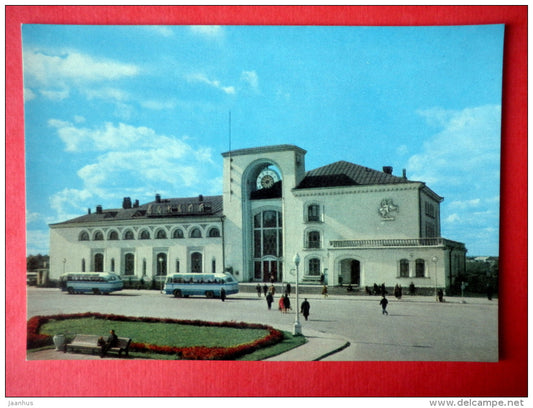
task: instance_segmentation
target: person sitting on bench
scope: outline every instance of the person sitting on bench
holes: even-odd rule
[[[99,356],[104,357],[109,349],[118,345],[118,336],[116,335],[114,330],[110,330],[110,334],[107,340],[108,341],[103,342],[103,344],[100,344],[100,340],[99,339],[99,344],[101,347],[101,352]]]

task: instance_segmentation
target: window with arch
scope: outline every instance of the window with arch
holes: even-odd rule
[[[216,260],[214,259],[212,259],[212,271],[210,272],[215,273],[216,273]]]
[[[313,276],[319,276],[321,272],[321,262],[319,258],[310,258],[308,262],[308,275]]]
[[[273,210],[266,210],[259,213],[254,216],[254,258],[260,258],[267,255],[278,256],[282,256],[282,221],[281,212]]]
[[[175,239],[180,239],[184,238],[184,234],[182,230],[179,228],[178,228],[174,230],[172,237]]]
[[[115,272],[115,260],[113,257],[111,260],[111,272]]]
[[[81,270],[82,272],[86,272],[86,262],[84,257],[81,262]]]
[[[166,239],[167,237],[166,231],[162,229],[159,229],[156,234],[156,239]]]
[[[211,237],[220,237],[220,232],[218,228],[214,227],[210,229],[209,232],[208,236]]]
[[[321,244],[320,231],[314,231],[309,231],[307,235],[307,248],[320,248]]]
[[[89,235],[87,231],[82,231],[79,236],[79,241],[89,241]]]
[[[162,252],[157,254],[156,258],[157,268],[157,276],[163,276],[167,274],[167,254]]]
[[[113,230],[113,231],[110,232],[108,238],[110,240],[118,240],[119,238],[118,232]]]
[[[94,255],[94,271],[97,272],[103,272],[104,270],[104,257],[102,253],[98,253]]]
[[[142,267],[142,271],[144,277],[147,273],[147,262],[145,258],[143,258]]]
[[[142,232],[141,230],[140,237],[138,237],[142,240],[146,240],[150,239],[150,234],[148,230],[143,230]]]
[[[316,204],[309,204],[307,208],[307,221],[310,222],[316,222],[320,221],[320,205]]]
[[[417,259],[416,258],[415,276],[418,277],[425,277],[425,263],[424,259],[419,259],[421,258]]]
[[[400,262],[400,277],[409,277],[409,260],[405,259],[401,259]]]
[[[94,236],[93,240],[96,241],[100,241],[104,240],[104,236],[102,232],[100,231],[96,231],[94,235]]]
[[[124,240],[134,240],[134,235],[133,231],[129,230],[126,230],[124,234]]]
[[[190,233],[190,238],[201,238],[202,236],[201,230],[198,228],[196,227],[192,229]]]
[[[134,254],[130,253],[126,253],[124,257],[124,275],[128,275],[130,276],[134,275]]]
[[[180,263],[179,259],[176,259],[175,268],[175,273],[179,273],[180,271]]]
[[[198,252],[194,252],[190,254],[191,258],[191,272],[196,273],[201,273],[202,271],[202,254]]]

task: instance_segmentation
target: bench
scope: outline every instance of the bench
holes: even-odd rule
[[[70,351],[77,352],[90,351],[93,353],[101,353],[101,346],[98,345],[98,340],[101,336],[91,335],[77,334],[71,343],[66,344],[64,352]],[[120,357],[123,351],[127,357],[129,355],[129,348],[132,338],[118,337],[118,342],[116,346],[107,349],[107,352],[117,352]]]

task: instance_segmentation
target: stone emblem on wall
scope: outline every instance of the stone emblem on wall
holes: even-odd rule
[[[396,216],[399,211],[399,207],[393,203],[393,200],[389,198],[390,199],[382,199],[378,210],[383,220],[387,221],[391,221],[395,220]]]

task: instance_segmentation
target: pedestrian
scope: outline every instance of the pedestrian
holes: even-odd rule
[[[263,286],[263,292],[265,297],[267,296],[268,288],[266,284],[266,282]]]
[[[324,285],[322,289],[322,294],[324,297],[325,298],[329,297],[328,296],[328,290],[326,285]]]
[[[102,358],[104,357],[109,349],[113,347],[116,347],[118,343],[118,338],[114,330],[110,330],[110,334],[106,342],[102,337],[98,340],[98,345],[101,347],[100,356]]]
[[[444,300],[443,298],[444,294],[442,289],[439,289],[437,293],[439,302],[443,302]]]
[[[284,296],[281,296],[278,302],[278,306],[281,313],[285,313],[285,309]]]
[[[290,283],[287,283],[286,288],[286,292],[289,296],[291,293],[291,287]]]
[[[224,288],[221,288],[220,297],[221,297],[221,301],[224,302],[226,298],[226,293]]]
[[[387,307],[388,301],[385,296],[384,294],[381,299],[380,304],[382,308],[382,314],[384,315],[388,315],[388,313],[386,309]]]
[[[399,300],[400,300],[402,296],[402,292],[401,287],[399,284],[396,284],[394,290],[394,296]]]
[[[261,297],[261,289],[262,291],[260,284],[258,283],[256,287],[256,292],[257,290],[258,297]]]
[[[269,294],[270,292],[273,297],[275,294],[275,289],[274,285],[271,285],[269,289]]]
[[[285,312],[289,312],[287,311],[291,310],[290,298],[289,298],[288,294],[285,294],[283,298]]]
[[[415,286],[413,282],[411,282],[409,286],[409,294],[413,296],[415,295]]]
[[[301,312],[307,322],[310,312],[310,305],[307,299],[308,298],[305,298],[301,305]]]
[[[274,300],[273,297],[273,296],[270,292],[266,295],[267,307],[268,305],[268,310],[271,310],[271,306]]]

